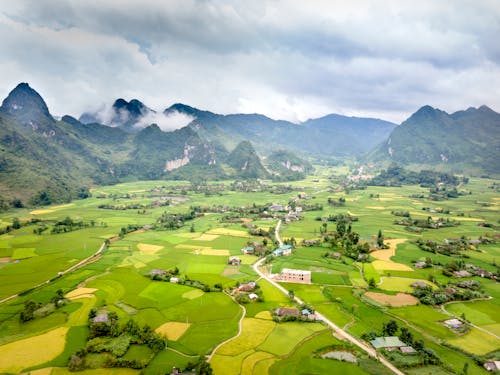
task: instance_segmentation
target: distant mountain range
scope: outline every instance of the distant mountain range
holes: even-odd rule
[[[202,110],[183,104],[178,103],[164,110],[163,115],[182,114],[191,116],[194,120],[188,125],[204,139],[227,149],[233,149],[241,141],[249,140],[260,154],[267,155],[279,149],[290,150],[297,153],[319,157],[336,157],[355,156],[367,152],[386,139],[397,124],[377,119],[349,117],[333,114],[317,119],[312,119],[300,124],[296,124],[281,120],[274,120],[261,114],[234,114],[224,115]],[[140,131],[137,125],[153,111],[136,99],[127,102],[120,98],[113,104],[111,114],[103,123],[107,125],[119,127],[127,131]],[[84,113],[79,120],[85,123],[98,122],[99,114]]]
[[[459,173],[500,175],[500,114],[485,106],[460,111],[450,114],[430,106],[424,106],[392,131],[388,139],[367,156],[366,160],[378,162],[383,161],[390,161],[402,164],[425,168],[446,170]]]
[[[128,102],[119,100],[115,101],[116,115],[110,116],[113,127],[93,122],[85,124],[70,116],[64,116],[58,122],[51,115],[42,97],[26,83],[20,83],[7,97],[0,108],[0,205],[6,204],[13,199],[21,199],[24,204],[44,204],[67,201],[88,194],[88,187],[93,185],[114,183],[127,179],[186,179],[261,178],[292,179],[302,178],[310,169],[310,163],[290,154],[290,160],[284,160],[282,154],[277,160],[272,154],[267,159],[269,164],[262,162],[250,142],[243,141],[230,150],[203,138],[191,127],[186,127],[170,132],[163,132],[155,123],[139,130],[135,126],[137,121],[150,110],[137,101]]]
[[[274,120],[259,114],[221,115],[177,103],[162,112],[166,116],[181,114],[194,119],[188,125],[175,131],[165,132],[158,125],[144,123],[150,118],[161,116],[136,99],[129,101],[117,99],[107,115],[86,113],[79,120],[69,115],[55,121],[41,96],[26,83],[20,83],[7,97],[0,108],[0,206],[14,199],[21,199],[24,203],[43,204],[68,201],[73,198],[88,195],[88,187],[97,184],[106,184],[133,179],[207,179],[240,178],[272,178],[278,180],[300,179],[312,171],[311,163],[298,155],[326,158],[335,157],[364,157],[366,161],[447,168],[500,175],[500,115],[487,107],[473,108],[451,114],[426,106],[419,110],[400,126],[382,120],[331,115],[297,124]]]

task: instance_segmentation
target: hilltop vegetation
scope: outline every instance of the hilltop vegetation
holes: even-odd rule
[[[369,155],[370,159],[377,161],[388,160],[408,165],[413,165],[435,169],[439,168],[443,170],[472,173],[476,175],[485,174],[498,175],[500,168],[500,115],[487,107],[471,108],[451,114],[425,105],[399,126],[394,129],[387,140]]]
[[[129,104],[117,100],[116,107],[117,115],[126,109],[136,115],[127,115],[128,122],[119,127],[112,127],[94,123],[84,124],[70,116],[65,116],[59,121],[54,120],[42,98],[26,84],[19,84],[7,97],[0,108],[0,202],[3,209],[13,203],[39,205],[68,202],[73,199],[88,197],[88,187],[97,184],[108,184],[130,179],[157,179],[161,178],[199,180],[214,180],[234,177],[249,178],[267,178],[271,174],[266,171],[251,144],[247,141],[237,146],[231,153],[222,146],[203,140],[190,126],[170,132],[164,132],[154,124],[133,133],[126,132],[122,128],[130,131],[146,109],[132,100]],[[303,172],[290,170],[282,179],[294,179],[305,176]],[[295,162],[306,164],[295,157]]]

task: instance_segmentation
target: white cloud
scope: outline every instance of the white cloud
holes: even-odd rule
[[[173,103],[180,102],[219,113],[258,112],[272,117],[298,121],[334,112],[350,115],[374,116],[401,122],[422,105],[429,104],[449,111],[484,104],[500,110],[500,45],[495,38],[500,32],[500,8],[494,0],[440,2],[425,0],[417,2],[361,0],[353,2],[317,0],[312,4],[301,0],[240,2],[227,0],[221,1],[172,0],[168,2],[111,0],[101,3],[65,0],[53,0],[50,7],[37,0],[21,0],[4,4],[0,13],[0,32],[3,37],[0,47],[0,96],[4,97],[19,81],[27,81],[43,96],[54,114],[71,114],[77,117],[83,112],[102,103],[111,103],[118,97],[138,98],[150,107],[163,109]]]
[[[139,122],[134,126],[138,128],[143,128],[148,126],[152,124],[157,124],[161,130],[166,131],[170,131],[181,128],[187,125],[195,119],[194,117],[181,113],[177,111],[172,111],[167,114],[151,112],[141,118]]]

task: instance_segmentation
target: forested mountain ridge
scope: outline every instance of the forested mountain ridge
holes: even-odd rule
[[[430,106],[423,106],[399,126],[393,130],[387,140],[378,147],[368,156],[367,160],[376,161],[391,161],[406,165],[425,166],[458,172],[481,172],[496,175],[500,174],[500,114],[485,106],[460,111],[450,114]]]
[[[321,157],[334,157],[359,156],[367,152],[387,138],[396,125],[383,120],[368,118],[349,117],[333,114],[317,119],[311,119],[303,123],[297,124],[282,120],[274,120],[261,114],[235,114],[223,115],[197,109],[184,104],[177,103],[165,110],[166,114],[174,112],[184,113],[195,118],[190,125],[194,129],[204,138],[214,142],[219,142],[227,147],[231,148],[243,140],[248,140],[252,141],[256,150],[262,154],[267,155],[279,149],[286,149],[306,155]]]
[[[249,142],[238,147],[230,154],[226,148],[217,143],[213,144],[202,138],[190,126],[164,133],[155,123],[135,132],[135,125],[141,118],[141,111],[151,111],[146,107],[135,102],[118,101],[118,107],[128,109],[136,116],[126,115],[130,122],[113,127],[93,122],[85,124],[71,116],[65,115],[58,121],[54,119],[42,97],[26,83],[20,83],[7,97],[0,108],[0,206],[5,207],[13,202],[25,204],[40,205],[69,201],[74,198],[87,196],[89,187],[98,184],[108,184],[131,179],[186,179],[195,178],[208,179],[272,177],[273,172],[269,173],[263,166],[259,157]],[[230,165],[234,162],[243,161],[242,165]]]

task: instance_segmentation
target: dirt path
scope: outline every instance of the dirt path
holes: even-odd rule
[[[279,232],[282,222],[282,220],[280,219],[277,224],[275,230],[275,237],[278,241],[280,247],[284,246],[283,245],[283,243],[280,237]]]
[[[197,358],[200,356],[196,355],[188,355],[184,353],[170,347],[166,347],[165,350],[168,350],[173,352],[184,357],[189,358]]]
[[[206,358],[207,362],[210,362],[212,358],[215,354],[217,350],[225,344],[237,338],[241,335],[242,331],[242,322],[246,315],[246,311],[245,307],[237,302],[236,301],[233,296],[230,296],[233,300],[242,310],[242,315],[239,321],[238,326],[238,333],[234,336],[225,340],[217,345],[213,350]]]
[[[322,314],[317,311],[316,312],[317,319],[326,323],[329,327],[333,329],[338,337],[349,341],[367,353],[372,357],[378,360],[391,371],[398,375],[404,375],[404,373],[397,368],[382,356],[377,353],[375,349],[362,342],[351,335],[331,321]],[[265,274],[259,268],[266,258],[262,258],[252,265],[254,270],[260,277],[267,279],[266,280],[271,284],[288,297],[288,291]],[[275,232],[276,238],[281,245],[282,242],[278,232],[282,221],[280,219]],[[300,305],[305,302],[296,296],[295,295],[294,301]]]

